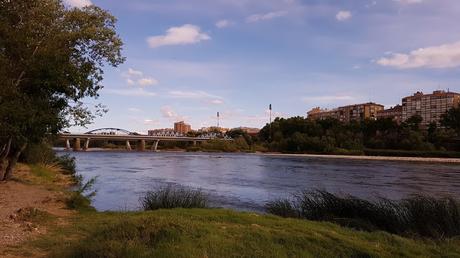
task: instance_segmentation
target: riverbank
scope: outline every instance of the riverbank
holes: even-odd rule
[[[148,212],[118,212],[74,211],[65,207],[65,203],[70,194],[66,191],[70,178],[44,167],[32,168],[22,164],[13,181],[0,185],[1,217],[2,223],[11,223],[24,236],[0,246],[0,257],[454,257],[460,255],[460,239],[455,239],[439,241],[410,239],[382,232],[363,232],[341,227],[334,224],[282,218],[254,213],[238,212],[220,209],[186,209],[163,210]],[[20,209],[30,211],[25,215],[21,214]],[[2,231],[1,236],[11,235]],[[8,228],[2,224],[2,229]]]
[[[318,154],[295,154],[273,153],[256,153],[255,155],[267,156],[274,157],[300,157],[311,158],[334,159],[341,159],[356,160],[379,161],[393,161],[414,162],[437,163],[443,163],[460,164],[460,159],[456,158],[436,158],[414,157],[403,157],[381,156],[369,156],[347,155],[340,155]]]

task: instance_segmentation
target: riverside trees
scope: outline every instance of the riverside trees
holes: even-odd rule
[[[103,110],[100,105],[92,111],[81,102],[83,98],[97,98],[103,76],[103,68],[107,65],[115,67],[125,61],[121,53],[122,42],[115,30],[116,19],[112,15],[96,6],[89,6],[81,9],[65,7],[61,0],[0,0],[0,181],[10,178],[18,157],[27,145],[42,141],[46,135],[55,134],[64,127],[71,125],[85,125]]]

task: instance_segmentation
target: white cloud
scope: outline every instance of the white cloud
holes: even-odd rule
[[[336,19],[339,21],[344,21],[349,19],[352,18],[352,15],[350,11],[342,10],[340,11],[336,14]]]
[[[389,55],[391,56],[382,58],[377,60],[377,64],[384,66],[394,67],[400,69],[423,68],[450,68],[460,66],[460,41],[454,43],[417,49],[407,54],[395,53]]]
[[[221,20],[217,22],[216,22],[215,26],[218,28],[224,28],[232,26],[235,24],[233,21],[227,20]]]
[[[64,0],[64,2],[68,5],[72,7],[83,8],[83,7],[92,5],[92,2],[89,0]]]
[[[422,0],[395,0],[393,1],[398,2],[402,4],[416,4],[421,3],[424,1]]]
[[[286,11],[278,11],[274,12],[271,12],[263,14],[254,14],[248,17],[247,16],[246,22],[251,23],[258,22],[266,20],[270,20],[276,18],[282,17],[287,15],[289,13]]]
[[[302,99],[304,102],[311,103],[325,103],[338,102],[336,101],[343,102],[348,102],[356,100],[356,98],[348,95],[331,95],[329,96],[325,95],[327,96],[313,96],[305,97]]]
[[[137,81],[138,85],[142,87],[153,85],[159,84],[157,83],[159,82],[155,79],[149,77],[147,78],[142,78]]]
[[[168,106],[162,106],[160,110],[163,117],[166,118],[173,118],[178,116],[176,112],[174,111],[172,107]]]
[[[202,32],[201,31],[200,27],[190,24],[186,24],[180,27],[173,27],[167,30],[165,35],[149,37],[147,40],[148,43],[151,48],[155,48],[163,46],[174,45],[183,45],[194,44],[198,43],[202,41],[210,40],[211,38],[210,36]]]
[[[153,92],[146,91],[140,88],[138,89],[132,89],[128,90],[122,89],[105,89],[104,91],[109,94],[122,96],[133,97],[152,97],[157,96],[157,94]]]
[[[137,108],[128,108],[128,110],[129,112],[138,113],[142,112],[142,110]]]
[[[160,121],[152,119],[144,119],[144,125],[155,126],[159,125],[160,123]]]
[[[131,68],[130,67],[126,73],[127,75],[132,76],[143,76],[143,72],[141,71],[135,70]]]
[[[126,83],[130,86],[137,86],[144,87],[154,85],[156,85],[160,82],[154,78],[150,77],[146,77],[142,71],[135,70],[131,68],[129,68],[127,72],[122,73],[122,76],[126,79]]]
[[[222,97],[207,93],[208,92],[200,91],[181,91],[175,90],[177,91],[171,91],[169,92],[169,96],[173,98],[186,99],[191,99],[202,100],[207,103],[209,104],[218,105],[224,104],[224,101]]]

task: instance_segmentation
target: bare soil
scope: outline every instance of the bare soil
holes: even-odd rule
[[[50,222],[40,221],[48,218],[52,224],[65,224],[67,219],[75,212],[67,209],[64,202],[65,198],[64,187],[60,189],[54,183],[58,185],[64,186],[70,182],[70,178],[60,175],[56,175],[55,182],[53,182],[53,186],[44,184],[36,184],[34,176],[32,175],[29,167],[25,165],[19,165],[12,180],[7,182],[0,182],[0,257],[22,257],[8,251],[20,246],[25,241],[39,237],[47,232],[46,224]],[[40,254],[28,254],[27,257],[40,257]],[[44,216],[36,216],[40,214]]]

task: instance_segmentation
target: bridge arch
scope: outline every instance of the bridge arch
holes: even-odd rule
[[[115,134],[120,133],[130,135],[137,135],[137,133],[128,131],[128,130],[117,128],[99,128],[87,132],[84,134]]]

